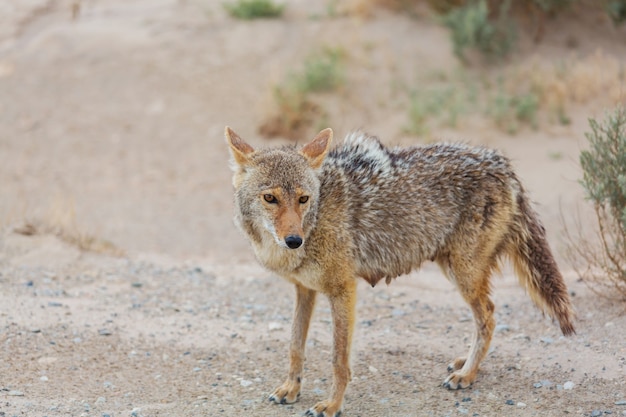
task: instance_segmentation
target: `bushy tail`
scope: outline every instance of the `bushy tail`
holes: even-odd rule
[[[545,236],[545,230],[531,206],[521,186],[516,199],[517,205],[517,211],[513,227],[513,233],[508,252],[513,261],[515,271],[522,286],[526,288],[533,301],[541,310],[552,318],[557,320],[564,335],[571,335],[576,332],[572,323],[574,315],[569,296],[562,276],[555,261]]]

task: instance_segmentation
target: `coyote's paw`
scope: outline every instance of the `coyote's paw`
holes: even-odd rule
[[[295,381],[287,380],[279,387],[275,389],[273,393],[269,397],[269,401],[279,404],[288,404],[295,403],[298,399],[300,395],[300,383]]]
[[[340,417],[341,413],[340,405],[335,404],[332,402],[327,400],[317,403],[316,405],[305,412],[304,416],[309,417]]]
[[[471,374],[466,374],[456,371],[449,375],[446,379],[443,384],[444,387],[452,390],[459,389],[463,389],[469,387],[475,380],[476,376]]]
[[[459,357],[454,360],[454,361],[450,363],[447,367],[448,372],[453,372],[461,369],[465,363],[467,358],[463,357]]]

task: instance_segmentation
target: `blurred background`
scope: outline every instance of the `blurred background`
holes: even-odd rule
[[[182,0],[19,0],[0,3],[0,225],[25,234],[51,233],[88,251],[128,254],[151,253],[225,260],[252,260],[248,245],[232,224],[232,193],[223,128],[228,125],[257,147],[283,140],[307,141],[320,129],[332,126],[338,139],[353,129],[362,129],[395,146],[443,140],[485,144],[502,149],[515,163],[549,227],[550,239],[559,239],[562,213],[566,219],[584,203],[577,155],[586,145],[587,121],[625,100],[626,2],[617,0],[532,0],[514,1],[410,0],[238,1]]]

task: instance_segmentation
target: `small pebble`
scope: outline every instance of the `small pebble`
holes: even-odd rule
[[[246,387],[247,387],[253,384],[253,382],[249,380],[242,379],[240,382],[241,386]]]
[[[626,405],[626,400],[618,400],[620,401],[616,401],[615,404],[616,405]]]
[[[24,396],[24,393],[20,391],[14,390],[10,390],[7,395],[10,396]]]
[[[547,345],[552,344],[554,341],[554,339],[549,337],[543,337],[539,340]]]
[[[593,410],[591,414],[591,417],[599,417],[603,414],[602,411],[598,410]]]
[[[506,324],[499,324],[501,325],[496,325],[495,330],[497,332],[507,332],[511,330],[510,326]]]
[[[514,405],[516,404],[514,400],[510,399],[509,399],[505,401],[505,404],[508,405]]]
[[[534,383],[533,386],[535,388],[540,388],[544,385],[540,382],[536,382],[538,383]]]
[[[572,390],[574,388],[575,384],[571,381],[567,381],[563,386],[563,389],[568,390]]]
[[[283,325],[281,323],[277,322],[270,322],[268,325],[269,332],[270,331],[274,331],[281,330],[283,329]]]
[[[44,375],[45,376],[41,376],[40,378],[40,382],[41,381],[45,382],[49,380],[48,377]]]
[[[543,385],[541,386],[543,386],[547,388],[551,387],[554,384],[551,381],[547,380],[543,380],[539,382]]]
[[[517,405],[517,407],[521,407],[522,408],[527,406],[527,404],[523,402],[518,402]]]
[[[101,329],[98,331],[99,335],[106,336],[112,335],[112,332],[110,330],[106,329]]]

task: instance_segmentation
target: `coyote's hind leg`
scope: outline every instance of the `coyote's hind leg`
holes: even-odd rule
[[[445,380],[443,385],[447,388],[452,389],[467,388],[475,381],[480,363],[487,353],[492,337],[495,326],[494,311],[494,305],[490,298],[490,285],[489,280],[493,267],[487,263],[473,262],[464,259],[456,260],[451,256],[444,260],[439,260],[440,265],[451,281],[455,283],[461,294],[472,310],[475,326],[472,342],[467,356],[457,358],[447,367],[451,373]]]

